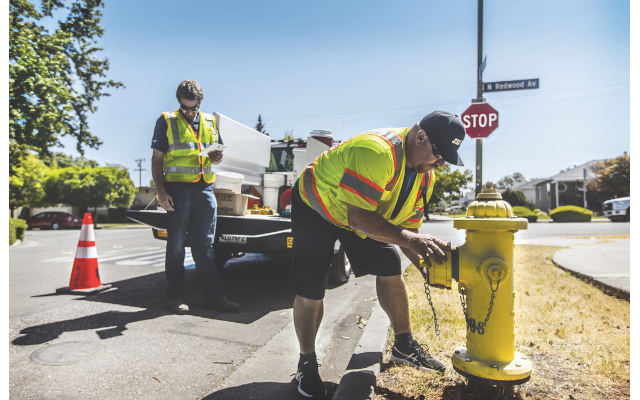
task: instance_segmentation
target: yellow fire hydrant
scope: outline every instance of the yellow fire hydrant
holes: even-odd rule
[[[466,230],[466,243],[447,254],[448,260],[439,265],[433,262],[428,274],[428,283],[451,288],[452,279],[458,282],[458,289],[467,326],[467,345],[457,348],[452,356],[453,368],[460,374],[470,379],[491,384],[501,383],[520,384],[528,381],[532,372],[532,364],[525,355],[515,351],[514,338],[514,232],[528,228],[528,219],[514,217],[512,208],[493,187],[492,182],[487,182],[486,186],[468,208],[465,217],[454,220],[454,228]]]

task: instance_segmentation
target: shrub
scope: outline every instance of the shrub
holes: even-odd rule
[[[550,215],[554,222],[590,222],[593,213],[589,210],[576,206],[569,205],[567,206],[562,206],[555,209],[550,212]]]
[[[528,208],[520,206],[516,206],[511,208],[513,208],[513,210],[514,214],[518,217],[526,218],[529,222],[536,222],[537,220],[537,214],[529,210]]]
[[[531,210],[535,207],[533,203],[529,202],[522,191],[518,190],[513,191],[507,188],[501,195],[503,200],[507,201],[512,207],[518,206],[522,206],[527,208]]]
[[[19,219],[9,218],[9,245],[11,245],[18,240],[23,240],[25,235],[25,231],[27,227],[27,224],[25,220]]]

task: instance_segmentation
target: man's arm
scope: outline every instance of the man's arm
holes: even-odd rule
[[[442,250],[450,250],[448,244],[430,235],[418,233],[402,227],[391,224],[375,211],[371,211],[365,210],[351,204],[347,204],[347,211],[349,227],[355,230],[359,231],[376,240],[397,245],[410,251],[422,257],[429,268],[431,265],[430,259],[433,259],[438,265],[447,259],[446,255]],[[410,260],[419,266],[419,260],[413,255]]]
[[[170,195],[165,191],[164,184],[164,169],[163,171],[165,153],[157,149],[153,149],[152,160],[152,176],[156,188],[157,198],[157,205],[168,211],[174,211],[173,206],[173,201]]]

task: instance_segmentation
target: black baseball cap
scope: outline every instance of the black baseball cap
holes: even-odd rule
[[[458,116],[445,111],[434,111],[426,116],[420,121],[419,126],[427,135],[429,139],[435,146],[437,150],[445,161],[453,165],[464,166],[464,165],[458,154],[458,150],[465,137],[465,128],[462,122]]]

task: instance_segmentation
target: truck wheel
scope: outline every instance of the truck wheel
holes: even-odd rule
[[[333,256],[330,268],[329,273],[328,279],[330,283],[339,284],[346,283],[349,279],[352,271],[350,263],[341,244],[340,245],[338,250]]]
[[[229,259],[231,258],[231,253],[219,250],[214,249],[214,259],[217,270],[221,270]]]

